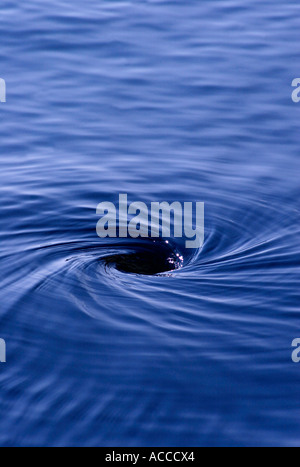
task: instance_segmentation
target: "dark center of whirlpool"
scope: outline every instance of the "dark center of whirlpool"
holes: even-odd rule
[[[183,256],[166,241],[154,241],[145,243],[137,244],[137,243],[125,252],[108,256],[105,259],[105,264],[107,268],[114,268],[120,272],[129,274],[148,275],[157,275],[177,270],[183,266]]]

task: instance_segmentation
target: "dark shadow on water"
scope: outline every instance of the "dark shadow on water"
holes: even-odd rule
[[[155,275],[176,270],[182,267],[183,258],[180,254],[172,250],[168,244],[157,242],[154,249],[153,246],[155,245],[151,242],[152,249],[148,249],[144,244],[143,247],[136,248],[136,251],[122,254],[111,255],[105,258],[105,263],[107,267],[112,267],[123,273],[145,275]]]

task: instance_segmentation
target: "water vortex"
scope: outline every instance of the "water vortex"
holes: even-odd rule
[[[126,253],[109,255],[104,259],[107,268],[113,267],[120,272],[124,273],[144,275],[155,275],[176,270],[181,268],[183,264],[183,256],[171,247],[169,243],[160,241],[160,242],[153,241],[151,242],[140,244],[135,244],[132,251],[127,251]]]

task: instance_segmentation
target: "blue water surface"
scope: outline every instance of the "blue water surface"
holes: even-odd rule
[[[300,107],[291,100],[291,81],[300,75],[299,58],[300,3],[295,0],[202,0],[119,0],[52,0],[0,1],[0,75],[7,83],[7,103],[0,103],[0,196],[0,335],[7,343],[7,364],[0,364],[0,446],[296,446],[300,442],[299,392],[300,366],[291,361],[291,342],[299,336],[300,198]],[[165,253],[160,242],[143,245],[141,240],[99,239],[96,233],[96,206],[103,201],[117,202],[119,193],[127,193],[130,202],[178,201],[205,202],[205,243],[192,257],[178,243],[169,247],[183,254],[183,268],[161,275],[130,274],[116,268],[116,261],[146,250],[158,260]]]

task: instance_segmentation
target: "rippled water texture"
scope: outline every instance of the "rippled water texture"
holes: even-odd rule
[[[299,220],[299,144],[300,106],[291,101],[291,81],[298,76],[299,2],[222,0],[216,1],[100,1],[28,0],[24,2],[2,0],[0,8],[0,76],[7,82],[7,103],[0,103],[0,191],[1,195],[0,216],[0,336],[7,342],[7,364],[0,364],[0,445],[39,446],[131,446],[298,445],[300,436],[299,399],[300,367],[291,361],[291,341],[300,336],[299,319],[300,225]],[[117,202],[119,193],[127,193],[129,201],[205,202],[205,242],[201,251],[187,251],[179,241],[97,238],[97,206],[101,201]]]

